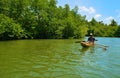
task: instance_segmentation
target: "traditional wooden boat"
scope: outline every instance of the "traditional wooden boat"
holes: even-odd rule
[[[81,46],[86,47],[90,47],[95,45],[95,44],[88,42],[81,42],[81,44],[80,42]]]

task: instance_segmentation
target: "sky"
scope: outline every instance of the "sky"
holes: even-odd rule
[[[102,21],[106,24],[110,24],[111,20],[114,19],[120,26],[120,3],[119,5],[120,1],[120,0],[57,0],[57,5],[59,6],[63,6],[63,8],[65,4],[68,4],[72,10],[75,6],[78,6],[79,9],[78,12],[79,13],[82,15],[86,15],[86,18],[89,22],[93,17],[98,21]]]

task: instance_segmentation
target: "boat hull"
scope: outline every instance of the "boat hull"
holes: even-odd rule
[[[81,44],[80,42],[81,46],[85,47],[89,47],[94,46],[94,44],[89,42],[81,42]]]

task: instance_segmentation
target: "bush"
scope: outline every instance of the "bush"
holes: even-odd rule
[[[3,14],[0,14],[0,40],[6,40],[19,39],[23,37],[23,29],[22,29],[20,24],[17,23],[12,19],[8,17]]]

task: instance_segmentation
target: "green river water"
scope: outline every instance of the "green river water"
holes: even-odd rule
[[[62,40],[63,39],[57,40],[53,39],[41,40],[24,40],[4,41],[0,41],[0,78],[120,78],[120,38],[108,38],[102,37],[104,38],[98,37],[97,40],[96,44],[101,44],[94,47],[86,48],[82,48],[82,46],[78,43],[76,43],[74,42],[79,40],[70,39]],[[110,46],[106,48],[105,46]]]

